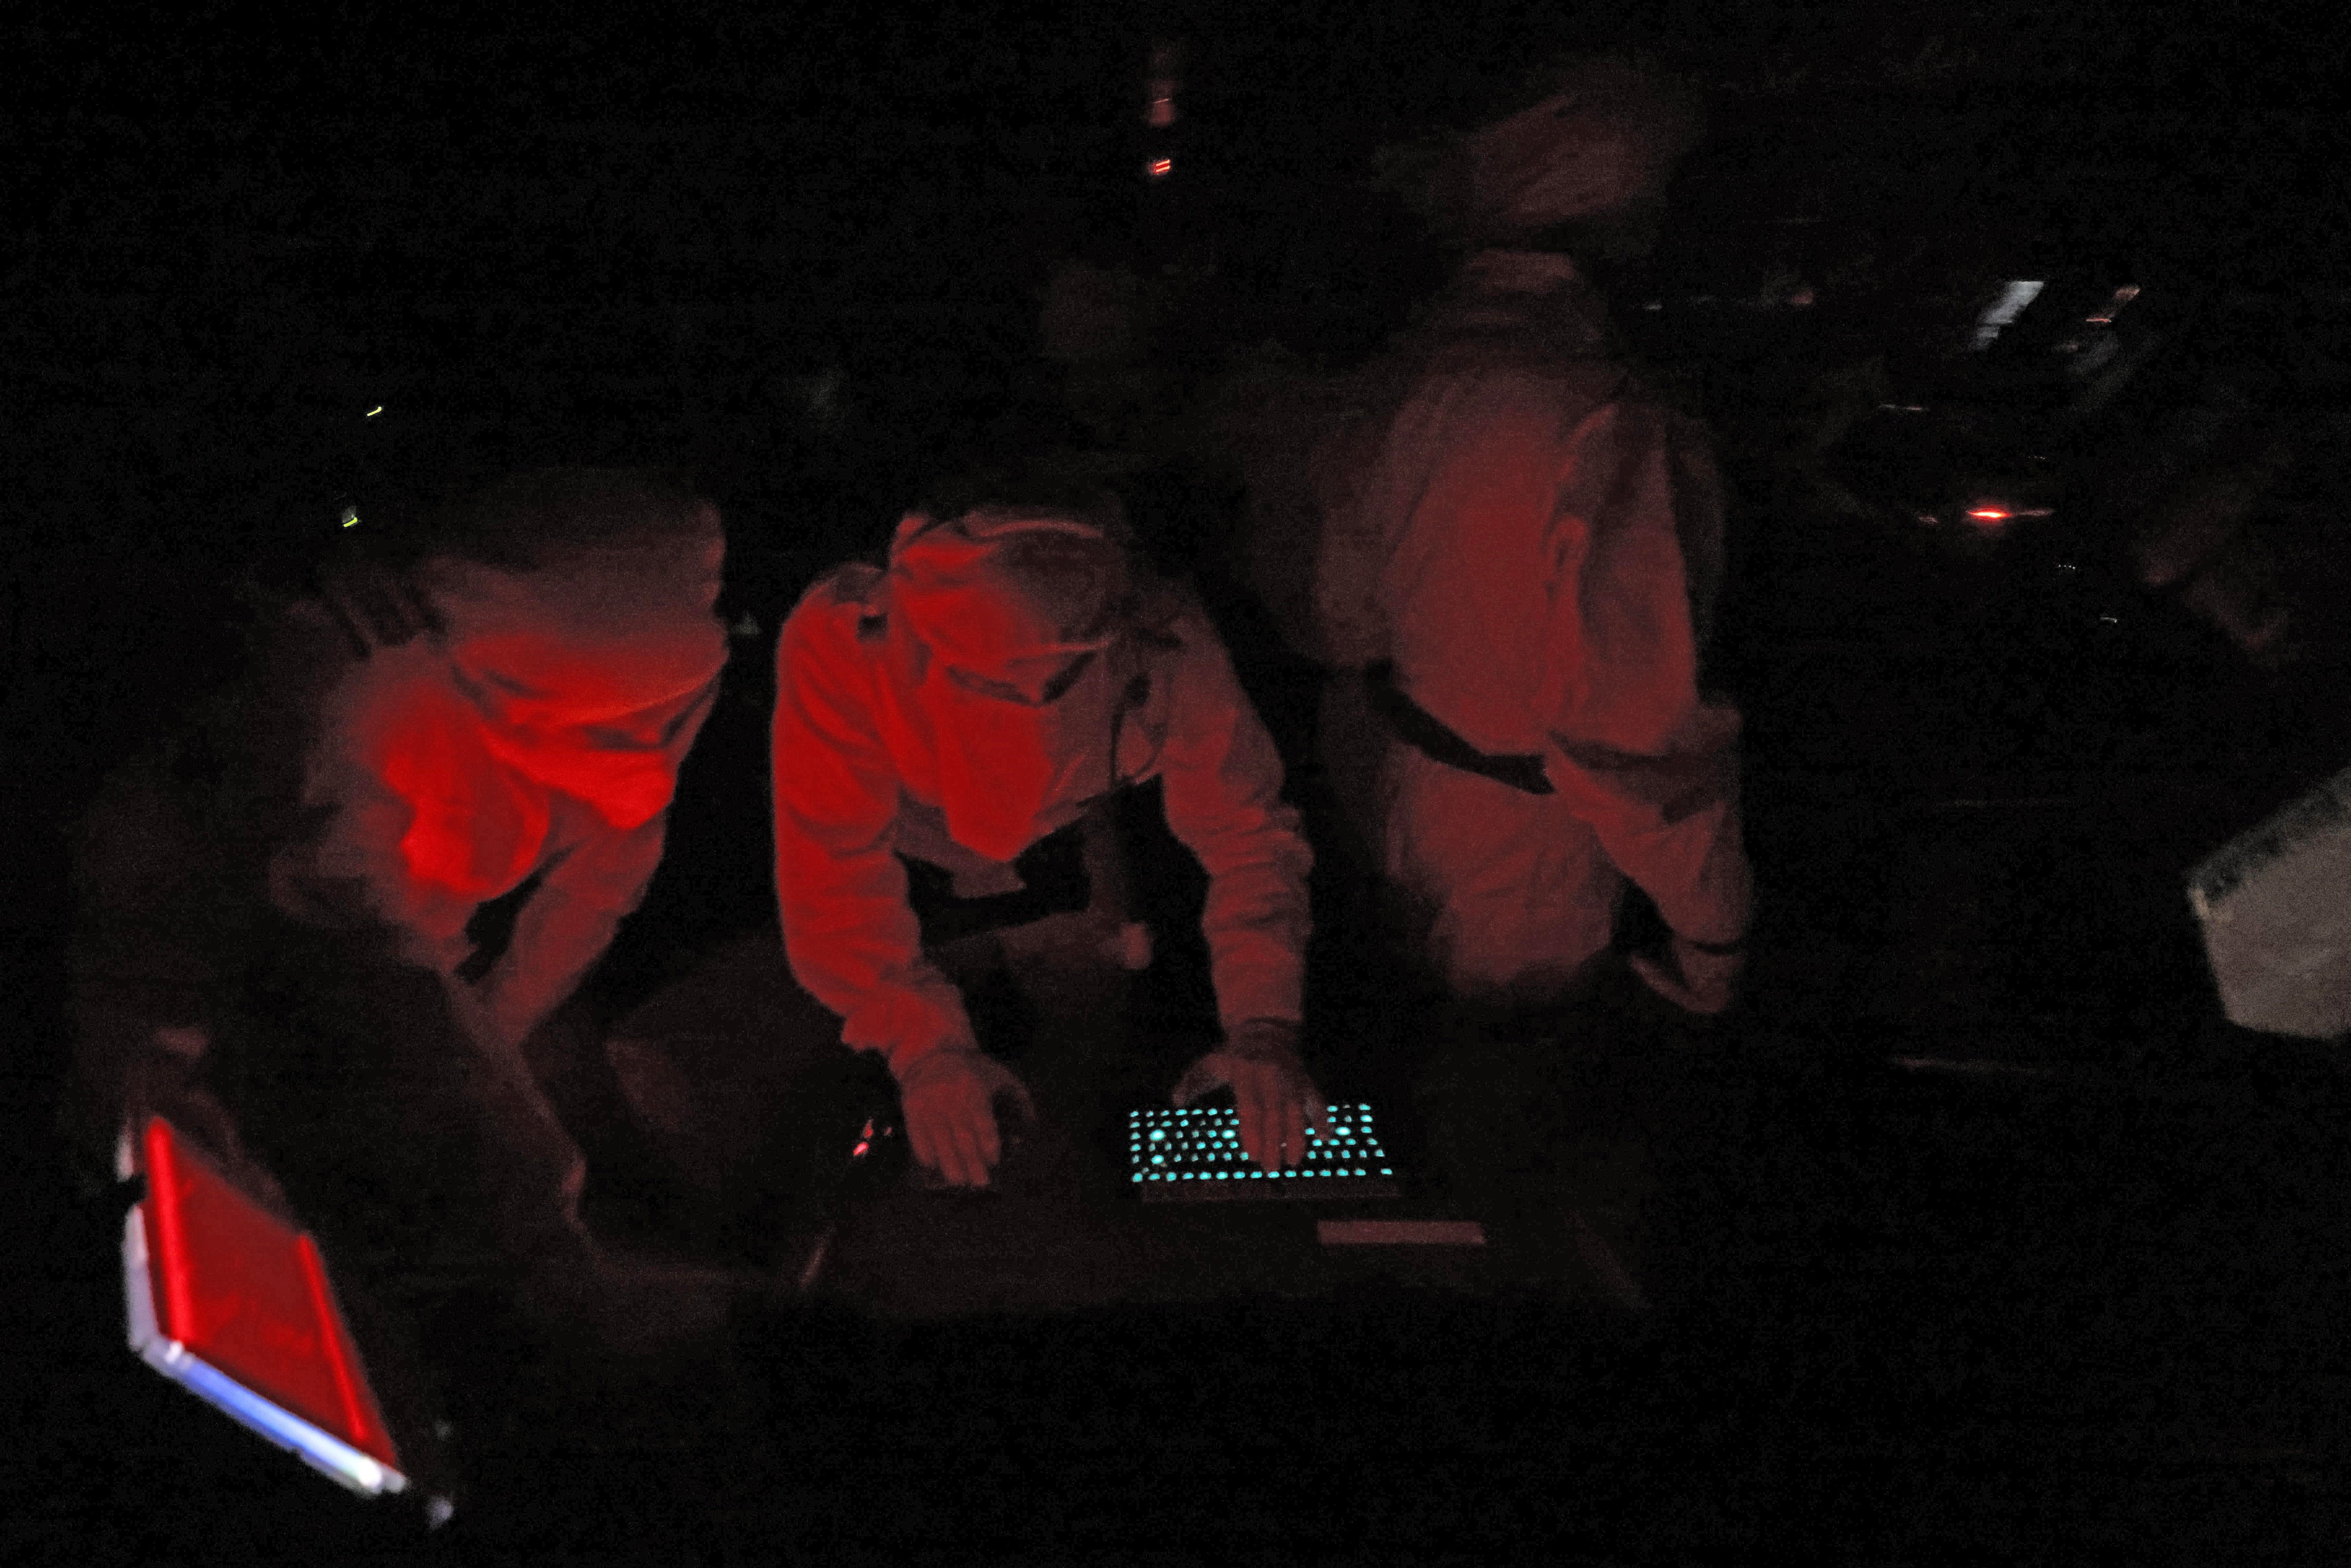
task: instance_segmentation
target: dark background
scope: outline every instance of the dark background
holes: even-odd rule
[[[64,827],[101,773],[234,660],[238,573],[287,574],[335,543],[344,507],[388,528],[428,497],[526,461],[670,461],[696,471],[730,519],[729,611],[756,620],[679,806],[678,852],[631,940],[684,946],[766,916],[760,749],[773,627],[814,570],[872,546],[927,478],[1000,440],[1003,410],[1032,392],[1039,289],[1069,255],[1216,268],[1206,340],[1348,363],[1396,325],[1443,264],[1368,180],[1371,150],[1432,120],[1467,120],[1545,47],[1650,47],[1712,85],[1715,118],[1647,286],[1669,301],[1641,346],[1717,424],[1740,500],[1722,670],[1750,715],[1751,839],[1767,895],[1751,1019],[1660,1068],[1687,1118],[1661,1177],[1703,1289],[1635,1332],[1553,1308],[1423,1301],[892,1333],[823,1322],[776,1363],[769,1450],[504,1454],[453,1555],[1521,1555],[1553,1539],[1591,1561],[1924,1561],[2118,1552],[2146,1561],[2314,1561],[2343,1552],[2343,1098],[2329,1058],[2222,1026],[2177,889],[2186,865],[2342,761],[2340,666],[2266,678],[2107,570],[2083,599],[2029,586],[2036,560],[2106,558],[2062,531],[1981,572],[1792,514],[1771,477],[1800,368],[1910,344],[1962,277],[2068,268],[2192,300],[2298,298],[2346,284],[2337,37],[2293,7],[1254,5],[591,9],[489,19],[474,8],[17,6],[0,30],[7,217],[0,246],[0,624],[6,648],[0,812],[10,831],[11,1151],[32,1193],[10,1339],[36,1390],[0,1551],[24,1562],[356,1556],[399,1535],[148,1376],[119,1349],[107,1227],[68,1199],[44,1126],[57,1069]],[[1689,306],[1763,287],[1779,267],[1824,277],[1859,248],[1879,257],[1875,289],[1805,325]],[[1145,186],[1139,90],[1152,39],[1187,39],[1178,180]],[[1882,1071],[1899,1050],[1997,1060],[2034,1073],[1925,1082]]]

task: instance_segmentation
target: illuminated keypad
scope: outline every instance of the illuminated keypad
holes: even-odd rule
[[[1242,1148],[1238,1109],[1195,1108],[1130,1112],[1127,1124],[1131,1181],[1148,1201],[1191,1201],[1245,1198],[1383,1197],[1397,1195],[1396,1170],[1376,1131],[1371,1106],[1361,1103],[1330,1106],[1328,1134],[1308,1128],[1306,1150],[1299,1166],[1270,1173],[1261,1170]]]

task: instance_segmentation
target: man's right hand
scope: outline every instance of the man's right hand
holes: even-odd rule
[[[1026,1115],[1033,1117],[1033,1106],[1024,1084],[1005,1066],[974,1048],[948,1048],[931,1051],[913,1061],[898,1077],[907,1136],[916,1161],[939,1174],[950,1186],[985,1187],[1003,1151],[993,1103],[998,1095],[1009,1095]]]

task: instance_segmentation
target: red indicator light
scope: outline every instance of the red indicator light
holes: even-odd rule
[[[1151,161],[1147,166],[1147,175],[1152,178],[1159,178],[1164,177],[1172,172],[1172,159],[1161,158]]]

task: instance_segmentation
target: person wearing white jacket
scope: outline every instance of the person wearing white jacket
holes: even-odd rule
[[[1311,852],[1281,793],[1281,763],[1205,613],[1172,585],[1142,581],[1116,516],[1081,507],[979,506],[953,516],[910,515],[898,526],[885,565],[850,563],[820,579],[798,605],[779,637],[773,755],[777,877],[786,954],[799,983],[842,1019],[846,1043],[883,1055],[900,1084],[913,1153],[953,1186],[986,1186],[1002,1151],[993,1102],[1025,1094],[1008,1069],[980,1051],[960,990],[925,952],[909,894],[908,862],[942,867],[966,894],[1017,891],[1016,859],[1120,789],[1161,779],[1168,825],[1207,873],[1204,925],[1224,1043],[1200,1060],[1176,1087],[1179,1102],[1228,1083],[1239,1104],[1245,1148],[1267,1168],[1301,1159],[1307,1123],[1322,1124],[1323,1104],[1298,1054]]]
[[[1322,494],[1312,601],[1326,658],[1361,683],[1358,720],[1384,733],[1369,836],[1437,977],[1452,996],[1519,1007],[1558,999],[1607,946],[1625,880],[1646,892],[1674,933],[1671,954],[1634,960],[1644,980],[1683,1009],[1710,1014],[1729,1005],[1749,918],[1750,873],[1740,837],[1736,758],[1739,715],[1699,686],[1700,655],[1723,559],[1721,493],[1703,432],[1647,392],[1611,352],[1603,304],[1572,252],[1635,252],[1653,235],[1667,173],[1697,133],[1687,102],[1631,68],[1602,63],[1565,70],[1543,100],[1460,141],[1426,172],[1426,204],[1475,247],[1445,296],[1365,381],[1393,388],[1383,413],[1328,443],[1313,466]]]
[[[579,1214],[585,1160],[550,1102],[530,1049],[637,905],[659,861],[679,768],[714,701],[728,643],[713,611],[725,543],[716,509],[654,476],[552,469],[517,476],[446,511],[414,565],[350,570],[269,613],[254,666],[152,756],[117,776],[84,825],[74,970],[80,1041],[78,1130],[93,1140],[152,1113],[171,1118],[256,1192],[322,1232],[355,1267],[500,1281],[534,1319],[611,1350],[647,1349],[724,1323],[735,1286],[716,1273],[665,1273],[624,1264],[590,1235]],[[501,944],[482,916],[494,908],[510,915]]]

